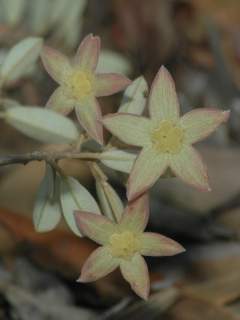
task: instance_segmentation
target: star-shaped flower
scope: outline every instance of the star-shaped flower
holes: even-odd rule
[[[101,74],[96,73],[96,69],[98,61],[100,49],[100,38],[90,35],[84,38],[79,47],[75,56],[71,61],[65,56],[59,52],[49,47],[44,47],[41,57],[46,70],[51,76],[60,86],[54,92],[48,101],[47,106],[63,114],[68,114],[75,106],[75,111],[79,121],[91,137],[98,141],[99,143],[103,144],[103,132],[102,125],[100,121],[102,117],[100,108],[98,103],[96,97],[111,95],[123,89],[129,85],[131,81],[122,75],[113,73]]]
[[[79,282],[91,282],[105,276],[114,270],[119,266],[125,280],[129,282],[132,288],[138,295],[144,299],[148,298],[150,287],[148,269],[142,255],[149,256],[171,256],[185,251],[181,245],[171,239],[156,233],[147,232],[143,232],[148,222],[149,216],[148,196],[144,195],[139,198],[127,206],[119,223],[115,223],[103,216],[91,213],[83,212],[76,212],[76,220],[80,230],[83,234],[101,245],[101,246],[92,253],[83,266]]]
[[[184,116],[180,117],[179,112],[179,104],[173,79],[165,67],[161,67],[153,82],[148,101],[150,119],[144,117],[131,114],[118,113],[105,116],[103,122],[107,129],[124,142],[130,145],[138,146],[143,148],[136,160],[134,164],[128,180],[128,199],[132,200],[152,186],[169,166],[173,173],[187,183],[200,189],[201,190],[210,191],[206,167],[203,163],[198,153],[192,146],[192,144],[206,137],[216,129],[220,124],[228,119],[229,115],[229,111],[220,111],[216,109],[196,109],[185,114]]]

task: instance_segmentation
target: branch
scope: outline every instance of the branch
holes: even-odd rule
[[[34,152],[22,154],[13,155],[9,155],[0,157],[0,166],[2,166],[14,164],[27,164],[28,162],[35,161],[45,161],[51,164],[59,160],[64,159],[73,159],[92,160],[96,160],[100,158],[100,153],[84,152],[50,152],[38,151],[34,151]]]

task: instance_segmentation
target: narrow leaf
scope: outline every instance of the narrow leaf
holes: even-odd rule
[[[2,85],[8,81],[14,80],[24,74],[25,74],[29,67],[31,67],[38,57],[40,53],[42,46],[43,42],[41,38],[35,37],[28,37],[18,43],[12,48],[11,48],[4,61],[1,67],[0,76],[0,81]]]
[[[81,185],[77,180],[71,177],[61,177],[60,192],[60,197],[63,214],[67,224],[74,233],[81,236],[75,220],[75,211],[78,210],[90,212],[100,214],[100,210],[95,200],[86,188]]]
[[[54,229],[60,220],[61,216],[61,211],[60,202],[58,196],[58,183],[59,183],[58,179],[54,179],[54,174],[52,168],[47,164],[45,175],[41,183],[37,193],[36,200],[33,211],[33,221],[36,231],[41,232],[45,232]]]
[[[112,187],[107,181],[100,181],[96,180],[96,189],[99,201],[103,212],[105,216],[106,216],[113,221],[116,222],[120,221],[121,218],[124,210],[123,204],[120,198],[116,192]]]
[[[133,153],[127,152],[120,150],[115,149],[111,149],[101,153],[101,155],[100,159],[103,164],[112,169],[127,173],[130,173],[131,170],[133,165],[136,158],[136,155]]]
[[[143,112],[146,105],[146,102],[148,90],[148,86],[146,81],[144,77],[140,76],[131,83],[127,88],[124,93],[122,101],[119,109],[118,112],[127,113],[132,113],[137,115],[141,115]]]
[[[5,119],[8,123],[21,132],[30,137],[45,143],[71,143],[77,140],[79,136],[79,132],[73,121],[51,110],[37,107],[26,107],[18,106],[7,109],[5,113]]]

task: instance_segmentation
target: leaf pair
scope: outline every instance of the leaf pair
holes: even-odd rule
[[[75,179],[71,177],[63,177],[59,175],[47,164],[45,175],[39,187],[33,212],[33,221],[36,230],[40,232],[46,232],[54,229],[60,221],[62,215],[71,230],[80,237],[82,235],[76,225],[74,214],[74,210],[84,210],[100,214],[100,210],[95,200],[85,187],[84,187]]]

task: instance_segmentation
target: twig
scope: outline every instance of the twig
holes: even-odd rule
[[[90,161],[93,160],[98,160],[100,157],[100,153],[84,152],[52,152],[38,151],[34,151],[34,152],[22,154],[13,155],[9,155],[0,157],[0,166],[2,166],[14,164],[27,164],[28,162],[35,161],[45,161],[49,163],[50,164],[59,160],[64,159],[78,159]]]

